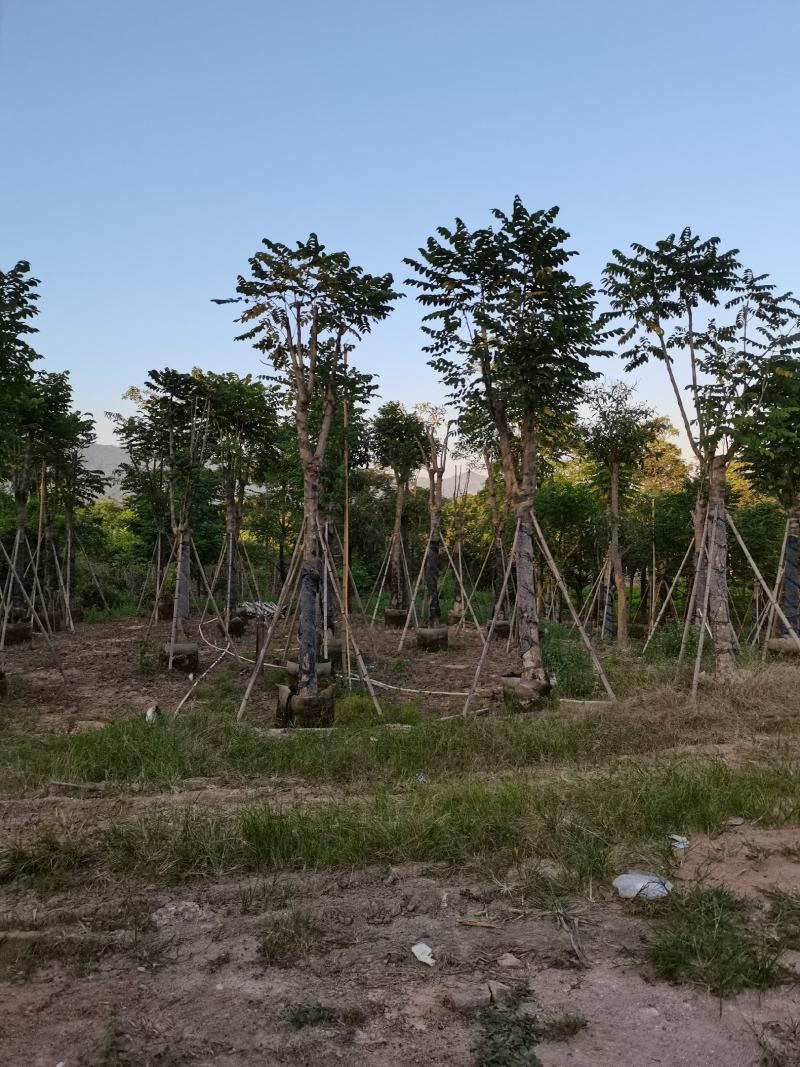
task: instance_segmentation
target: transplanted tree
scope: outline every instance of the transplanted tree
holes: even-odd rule
[[[388,402],[379,409],[372,423],[372,443],[375,459],[380,466],[391,470],[395,480],[395,497],[394,520],[390,542],[389,575],[388,581],[390,609],[400,611],[408,607],[408,598],[403,566],[403,509],[411,477],[419,467],[420,459],[419,443],[425,436],[425,426],[417,413],[408,411],[400,402]]]
[[[289,391],[294,405],[298,446],[303,472],[304,528],[299,637],[300,641],[298,692],[311,696],[317,692],[316,617],[322,570],[319,513],[320,479],[348,353],[355,342],[371,330],[373,324],[386,318],[399,294],[394,291],[392,274],[371,275],[351,263],[347,252],[328,253],[314,233],[294,248],[265,239],[262,250],[249,259],[250,277],[239,276],[237,291],[247,306],[239,321],[248,328],[238,339],[249,340],[263,353]],[[312,426],[311,413],[316,400],[320,406],[320,418],[316,427]]]
[[[620,543],[620,499],[630,487],[633,473],[643,464],[648,446],[656,437],[657,429],[650,407],[632,402],[634,389],[621,381],[593,388],[587,398],[593,419],[583,426],[583,447],[586,454],[597,465],[600,475],[599,482],[606,504],[609,528],[608,569],[607,587],[613,581],[616,593],[617,645],[623,649],[628,647],[628,597]]]
[[[702,566],[706,552],[711,562],[706,571],[709,590],[697,596],[701,605],[708,601],[708,617],[713,638],[717,674],[728,677],[736,673],[735,637],[730,620],[727,583],[728,547],[725,505],[727,471],[753,419],[764,413],[767,397],[766,386],[775,364],[798,351],[798,302],[788,293],[778,295],[766,275],[757,276],[740,266],[737,250],[721,251],[719,238],[701,239],[687,227],[679,235],[671,234],[652,248],[634,243],[630,256],[616,249],[604,272],[604,290],[612,307],[606,321],[624,320],[619,335],[629,370],[656,358],[664,363],[680,412],[683,426],[707,488],[707,501],[700,499],[695,513],[696,571],[702,583]],[[679,383],[681,370],[688,381],[689,404]],[[706,514],[708,518],[705,553],[701,547]],[[721,323],[714,317],[721,306],[725,321]]]
[[[470,231],[459,218],[452,229],[441,227],[420,251],[418,260],[406,260],[417,275],[408,282],[420,290],[418,298],[427,309],[423,328],[431,341],[426,349],[460,408],[474,403],[485,408],[495,426],[507,496],[512,503],[518,526],[516,553],[518,637],[522,659],[522,678],[533,694],[548,692],[550,683],[541,658],[534,569],[533,498],[537,485],[539,444],[544,422],[562,420],[574,411],[587,382],[598,376],[589,367],[588,358],[601,353],[602,338],[596,322],[594,292],[590,284],[579,284],[566,268],[574,252],[565,249],[568,233],[556,225],[558,208],[530,213],[516,197],[510,215],[494,210],[497,227]]]

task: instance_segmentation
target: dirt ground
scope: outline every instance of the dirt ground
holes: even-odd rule
[[[643,921],[604,886],[568,914],[521,911],[513,891],[513,875],[484,882],[465,871],[417,864],[334,872],[283,873],[274,878],[208,879],[171,886],[132,879],[124,884],[99,881],[45,895],[15,886],[0,887],[0,1063],[5,1067],[142,1067],[294,1065],[373,1067],[474,1064],[480,1007],[489,1002],[491,981],[497,1001],[512,995],[525,1011],[548,1019],[578,1013],[586,1022],[569,1040],[543,1042],[536,1051],[545,1067],[672,1064],[750,1067],[766,1062],[757,1037],[763,1027],[789,1026],[800,1013],[797,987],[789,983],[763,994],[747,993],[721,1001],[695,989],[654,981],[641,957]],[[171,709],[187,689],[187,679],[137,670],[142,622],[129,619],[89,626],[56,638],[66,682],[59,675],[44,644],[8,652],[6,667],[12,689],[11,719],[43,731],[86,731],[123,715],[140,714],[154,702]],[[134,795],[57,783],[23,797],[0,797],[3,842],[23,841],[45,829],[74,830],[147,812],[201,808],[230,809],[257,801],[283,806],[326,801],[337,789],[291,779],[235,780],[190,780],[171,793]],[[800,892],[800,828],[771,830],[741,822],[717,837],[694,839],[678,880],[723,885],[754,896],[770,886]],[[475,635],[458,638],[450,651],[424,658],[396,653],[398,635],[376,631],[377,651],[364,647],[379,677],[405,688],[466,689],[481,648]],[[298,908],[311,932],[302,950],[287,959],[263,958],[258,945],[266,927]],[[512,664],[502,642],[483,683],[489,694]],[[426,714],[460,711],[462,698],[428,697],[419,701]],[[330,1009],[325,1017],[297,1027],[296,1011],[321,1004]],[[418,962],[410,949],[420,941],[433,948],[434,967]],[[269,715],[265,699],[254,715]],[[203,649],[205,666],[217,654]]]

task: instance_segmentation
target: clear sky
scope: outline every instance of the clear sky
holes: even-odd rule
[[[50,368],[71,370],[78,406],[97,414],[100,441],[113,440],[101,413],[120,407],[120,393],[156,366],[259,372],[256,352],[233,339],[232,309],[211,304],[209,298],[233,294],[237,274],[264,235],[290,243],[314,229],[330,248],[344,248],[368,270],[405,276],[402,260],[436,227],[460,215],[471,225],[484,224],[493,205],[508,208],[518,192],[530,209],[558,204],[580,258],[572,261],[579,279],[596,281],[612,247],[654,240],[686,225],[741,249],[745,262],[772,273],[781,286],[798,290],[800,151],[798,147],[800,6],[796,0],[493,0],[403,0],[306,0],[302,3],[238,0],[0,0],[0,260],[5,267],[25,257],[43,282],[38,346]],[[382,397],[412,404],[444,395],[421,350],[418,307],[411,297],[361,347],[358,364],[380,374]],[[661,366],[637,372],[641,393],[662,411],[674,414]]]

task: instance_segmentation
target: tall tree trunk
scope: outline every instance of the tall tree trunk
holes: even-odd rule
[[[616,594],[617,635],[617,646],[621,649],[628,648],[628,599],[619,541],[620,510],[619,505],[619,485],[620,471],[619,464],[615,462],[611,464],[610,509],[611,533],[609,552],[609,557],[613,575]]]
[[[707,567],[707,561],[702,550],[703,536],[707,503],[702,490],[700,490],[692,514],[692,521],[694,537],[694,551],[693,555],[694,565],[695,599],[695,621],[699,626],[704,600],[704,595]],[[653,596],[656,596],[656,577],[655,573],[652,577],[653,585]],[[706,540],[709,545],[710,530]]]
[[[724,456],[715,456],[711,462],[709,476],[709,502],[710,514],[708,539],[709,552],[713,548],[706,580],[710,583],[708,615],[715,655],[715,672],[718,677],[727,678],[735,676],[738,670],[735,655],[735,640],[729,612],[728,583],[728,552],[727,525],[725,515],[727,462]]]
[[[613,591],[612,584],[612,565],[610,560],[604,565],[603,574],[598,593],[598,619],[602,640],[609,642],[613,640],[614,632]]]
[[[504,620],[507,616],[507,594],[503,596],[503,588],[505,573],[505,566],[502,536],[502,525],[495,525],[493,537],[494,542],[493,577],[493,614],[500,620]]]
[[[319,475],[315,465],[311,463],[305,465],[304,476],[304,511],[305,525],[303,541],[303,555],[300,579],[299,646],[299,666],[298,693],[314,696],[317,692],[317,609],[321,584],[322,564],[318,532],[319,510]]]
[[[789,511],[785,561],[783,603],[783,610],[789,624],[795,633],[800,634],[800,501]],[[787,631],[784,625],[781,630]]]
[[[439,568],[439,555],[441,535],[440,522],[440,513],[437,506],[432,506],[430,511],[431,521],[431,533],[425,572],[426,587],[429,601],[428,625],[432,627],[439,626],[441,621],[441,611],[438,588]]]
[[[241,580],[239,562],[239,545],[241,530],[241,513],[236,499],[231,492],[226,502],[226,624],[230,622],[231,617],[236,611],[239,605],[241,594]]]
[[[178,540],[175,594],[177,605],[177,631],[184,640],[190,637],[189,624],[191,609],[191,529],[187,522],[182,522],[178,528],[177,534]]]
[[[537,591],[534,562],[532,507],[530,500],[523,498],[517,502],[517,518],[519,522],[516,556],[517,586],[517,630],[522,662],[521,676],[523,681],[540,683],[549,689],[547,676],[542,659],[537,608]]]
[[[407,599],[403,574],[402,557],[402,522],[407,483],[403,478],[397,477],[394,520],[392,538],[392,547],[390,559],[389,589],[390,597],[390,609],[401,610],[407,607]]]

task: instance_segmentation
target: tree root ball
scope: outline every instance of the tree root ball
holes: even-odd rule
[[[245,632],[246,624],[246,619],[238,615],[233,615],[228,624],[228,632],[232,638],[241,638]],[[224,622],[221,618],[218,622],[218,629],[221,635],[225,637],[225,627]]]
[[[330,661],[318,661],[316,665],[317,677],[330,677],[332,673],[332,665]],[[299,675],[299,666],[297,662],[293,661],[286,661],[285,668],[287,675],[292,679],[297,679]]]
[[[176,642],[174,646],[172,665],[173,669],[187,674],[199,672],[199,650],[197,642],[186,641],[184,642]],[[169,669],[170,643],[166,642],[160,649],[159,662],[162,669]]]
[[[516,676],[507,676],[502,679],[502,687],[504,702],[507,710],[516,713],[525,713],[544,708],[552,685],[548,682],[538,680],[526,681]]]
[[[447,620],[448,626],[456,626],[462,622],[464,618],[464,612],[460,611],[450,610]]]
[[[9,623],[6,628],[5,637],[5,645],[10,646],[22,644],[30,641],[32,637],[32,625],[30,621],[22,621],[24,622]]]
[[[494,628],[492,632],[492,639],[506,639],[509,637],[511,629],[511,624],[509,620],[505,620],[497,619],[494,624]],[[489,631],[487,628],[487,636]]]
[[[417,646],[421,651],[436,651],[448,649],[448,630],[446,626],[421,628],[416,630]]]
[[[293,725],[302,728],[332,727],[334,719],[334,693],[336,688],[332,685],[314,695],[296,694],[291,692],[288,686],[280,685],[278,689],[278,700],[276,718],[276,723],[281,726]]]
[[[788,636],[769,639],[768,646],[769,651],[783,655],[800,655],[800,651],[792,638]]]
[[[384,612],[384,625],[386,629],[402,629],[405,625],[406,620],[408,613],[406,609],[397,609],[387,608]]]

